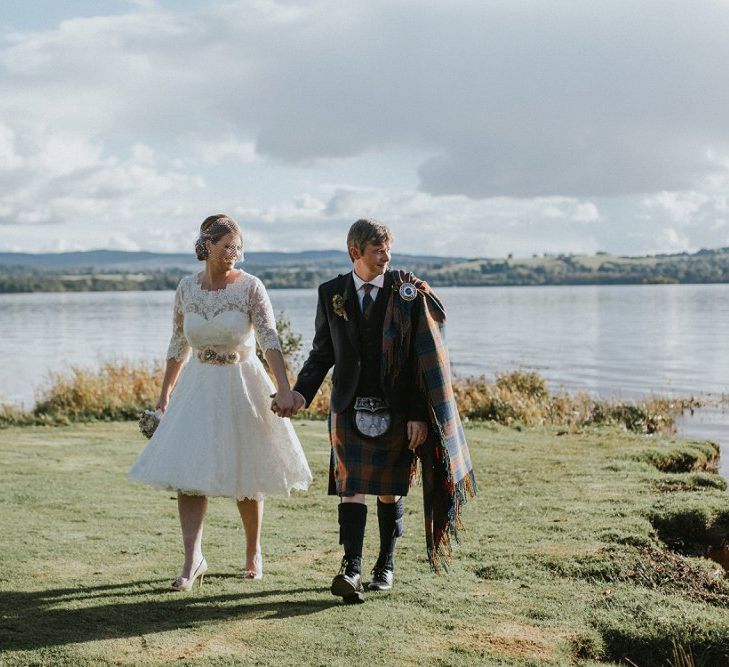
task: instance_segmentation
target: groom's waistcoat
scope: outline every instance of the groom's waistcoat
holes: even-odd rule
[[[383,288],[378,291],[377,297],[373,305],[369,318],[365,318],[359,307],[355,309],[360,346],[361,369],[356,391],[356,396],[372,396],[385,397],[380,377],[381,369],[383,328],[386,306],[389,295]]]

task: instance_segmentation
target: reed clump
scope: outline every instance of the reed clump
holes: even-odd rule
[[[454,386],[456,400],[463,418],[471,420],[488,420],[511,426],[517,425],[532,426],[555,425],[573,428],[600,425],[619,425],[630,431],[647,434],[675,432],[676,420],[684,411],[694,409],[700,405],[695,399],[669,398],[651,398],[635,402],[626,402],[597,399],[585,393],[569,394],[565,392],[557,393],[550,392],[543,377],[537,373],[518,370],[497,375],[494,382],[490,382],[484,377],[455,379]]]
[[[73,422],[95,420],[111,421],[137,419],[142,412],[156,402],[164,371],[162,365],[123,362],[107,362],[97,371],[72,366],[67,373],[55,373],[50,376],[50,385],[41,396],[34,410],[36,415],[63,416]]]
[[[508,426],[533,426],[554,425],[571,429],[589,426],[607,425],[620,426],[631,432],[647,434],[667,434],[675,432],[677,418],[686,411],[699,407],[700,403],[694,399],[655,397],[636,402],[626,402],[597,399],[587,394],[550,393],[544,378],[537,373],[518,370],[497,375],[493,382],[482,377],[456,378],[453,383],[454,395],[463,420],[491,421]],[[332,382],[327,378],[309,406],[301,414],[307,418],[322,419],[327,418]]]
[[[66,372],[50,373],[46,388],[42,389],[33,411],[24,411],[14,406],[0,406],[0,427],[32,425],[63,425],[79,422],[136,420],[144,410],[153,406],[158,397],[164,371],[161,365],[127,362],[117,362],[107,361],[97,370],[71,366]]]
[[[675,399],[653,398],[633,403],[618,402],[596,399],[585,394],[550,393],[543,377],[533,372],[513,371],[498,375],[492,383],[484,377],[455,379],[453,386],[457,404],[464,420],[491,421],[512,427],[554,425],[570,429],[596,425],[620,425],[629,431],[650,434],[675,432],[677,417],[684,411],[698,406],[694,399]],[[157,399],[164,370],[161,365],[126,362],[107,362],[98,370],[73,367],[65,372],[52,374],[34,409],[28,412],[8,406],[0,406],[0,427],[40,424],[50,425],[99,420],[109,421],[137,419],[144,410],[153,407]],[[304,418],[325,419],[328,413],[332,382],[327,378],[311,404],[299,414]]]

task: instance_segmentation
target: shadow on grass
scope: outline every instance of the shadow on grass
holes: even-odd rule
[[[258,591],[250,590],[232,594],[207,594],[196,589],[191,593],[178,593],[167,590],[168,581],[151,580],[86,588],[70,588],[23,592],[4,591],[0,599],[0,652],[12,650],[29,650],[72,643],[139,636],[145,634],[195,627],[212,621],[227,620],[244,617],[274,619],[281,619],[317,613],[342,603],[330,596],[328,588],[302,588]],[[307,593],[316,594],[304,599],[269,600],[273,597],[294,597]],[[83,604],[90,600],[96,601],[90,607]]]

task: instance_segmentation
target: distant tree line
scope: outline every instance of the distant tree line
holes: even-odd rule
[[[106,277],[102,274],[82,275],[70,277],[68,273],[61,275],[46,273],[31,275],[25,272],[14,274],[0,270],[0,293],[47,292],[84,292],[107,291],[128,291],[139,290],[143,291],[175,289],[183,273],[171,272],[147,275],[141,278],[136,278],[137,274],[123,275],[116,274],[112,277]]]
[[[684,254],[639,258],[618,257],[602,254],[598,255],[588,263],[583,257],[562,255],[545,258],[538,262],[525,263],[519,260],[481,260],[475,269],[472,262],[464,265],[421,266],[414,272],[433,285],[476,286],[617,284],[729,283],[729,248],[717,251],[704,251],[691,255]]]
[[[513,259],[475,259],[464,261],[415,264],[405,267],[434,286],[518,286],[541,285],[712,283],[729,283],[729,247],[716,250],[703,250],[693,254],[658,255],[651,257],[621,257],[600,253],[592,257],[572,255],[547,255],[527,260]],[[174,289],[186,271],[178,270],[138,273],[117,271],[108,273],[77,270],[61,272],[31,270],[26,267],[0,267],[0,293],[25,292],[164,290]],[[257,266],[245,264],[245,270],[256,275],[270,288],[311,288],[346,271],[350,267],[284,266]]]

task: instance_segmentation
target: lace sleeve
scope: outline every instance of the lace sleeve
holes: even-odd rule
[[[169,344],[167,352],[166,359],[175,359],[178,361],[185,361],[189,351],[190,347],[183,330],[184,318],[184,311],[182,299],[182,282],[177,287],[174,303],[173,320],[173,332]]]
[[[263,283],[257,278],[250,295],[249,306],[249,315],[255,331],[256,338],[261,349],[264,353],[269,349],[281,350],[281,346],[278,338],[273,308]]]

